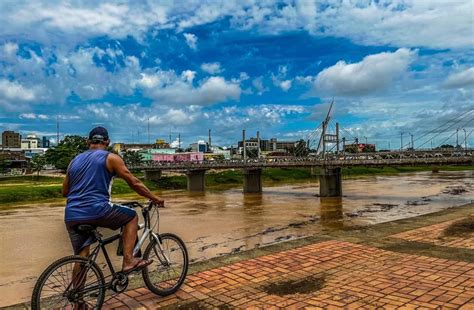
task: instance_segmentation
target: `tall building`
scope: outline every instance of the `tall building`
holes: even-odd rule
[[[51,140],[47,139],[48,138],[44,136],[43,135],[42,140],[41,146],[44,148],[49,148],[50,146],[50,141]]]
[[[20,134],[13,131],[4,131],[2,134],[2,145],[3,147],[16,148],[20,148],[21,146],[21,138]]]
[[[275,138],[271,138],[270,140],[260,139],[260,150],[263,152],[292,152],[295,148],[299,141],[279,141]],[[258,139],[252,137],[246,140],[246,149],[256,149],[258,145]],[[238,147],[240,151],[243,147],[243,141],[238,141]],[[305,144],[306,146],[306,141]]]
[[[190,147],[193,152],[198,152],[205,153],[209,152],[209,147],[207,142],[201,140],[195,143],[190,144]]]

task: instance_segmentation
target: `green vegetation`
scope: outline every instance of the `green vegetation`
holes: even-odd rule
[[[57,199],[62,199],[61,192],[63,177],[35,176],[17,176],[0,178],[0,204],[11,204],[17,202],[33,202]],[[311,168],[268,168],[263,171],[262,175],[264,184],[287,183],[307,181],[316,179],[320,169],[315,168],[312,173]],[[396,167],[374,168],[354,167],[354,168],[343,168],[343,177],[348,178],[367,175],[387,175],[411,172],[431,171],[432,167]],[[239,186],[243,183],[243,172],[240,168],[235,170],[227,170],[216,173],[210,172],[206,174],[206,186],[212,189],[221,189],[226,187]],[[145,181],[145,183],[150,189],[154,191],[162,189],[186,189],[187,181],[185,175],[176,175],[168,176],[164,175],[159,182]],[[122,179],[115,179],[111,194],[117,196],[134,193]],[[474,170],[474,166],[449,166],[445,167],[438,167],[442,171],[451,171]],[[138,177],[143,178],[143,173],[135,173]]]
[[[43,176],[34,177],[30,176],[13,176],[11,177],[0,177],[0,189],[3,189],[4,184],[5,185],[22,184],[30,186],[49,184],[62,184],[63,180],[63,177]]]
[[[46,162],[53,165],[58,169],[65,171],[73,158],[78,154],[88,149],[87,140],[86,138],[79,136],[66,136],[58,145],[58,146],[48,149],[45,154]]]

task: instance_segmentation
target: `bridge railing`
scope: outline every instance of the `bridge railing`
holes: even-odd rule
[[[328,158],[324,159],[316,158],[300,158],[276,160],[252,159],[245,161],[241,160],[190,162],[171,163],[155,162],[149,162],[138,166],[130,167],[134,169],[143,169],[148,170],[152,169],[171,170],[210,169],[245,168],[285,167],[301,167],[324,166],[338,166],[342,167],[359,166],[384,166],[407,165],[429,165],[452,164],[473,164],[474,160],[474,155],[458,156],[424,157],[405,157],[401,156],[397,158],[372,158],[368,156],[353,158]]]

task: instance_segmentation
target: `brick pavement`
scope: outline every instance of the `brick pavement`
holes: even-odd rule
[[[469,236],[457,237],[449,237],[443,236],[443,233],[446,228],[455,222],[460,220],[458,219],[423,227],[418,229],[417,229],[395,234],[390,237],[392,237],[406,240],[410,241],[414,241],[428,243],[432,243],[436,245],[450,247],[474,249],[474,233]]]
[[[189,275],[181,290],[175,294],[167,297],[158,297],[143,288],[128,291],[113,298],[103,307],[107,309],[124,309],[131,308],[154,309],[163,307],[196,309],[217,308],[282,308],[295,309],[299,308],[354,309],[394,308],[409,309],[474,309],[474,264],[430,257],[397,253],[357,244],[332,240],[260,257]],[[311,278],[311,283],[318,281],[318,285],[303,292],[284,295],[281,291],[268,292],[272,287],[284,282],[293,280],[298,281]],[[284,285],[284,289],[293,290],[301,289],[298,285]]]

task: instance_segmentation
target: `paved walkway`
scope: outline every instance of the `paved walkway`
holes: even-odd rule
[[[474,309],[474,264],[430,257],[397,253],[357,244],[333,240],[314,244],[221,267],[190,275],[180,291],[171,296],[160,298],[143,288],[128,291],[108,301],[104,309],[116,309],[141,308],[145,309],[168,308],[200,309],[213,308],[283,308],[294,309],[308,307],[316,309],[320,308],[373,309],[377,307],[411,309]]]
[[[446,228],[455,223],[460,221],[460,219],[457,219],[436,224],[392,235],[392,237],[406,240],[410,241],[414,241],[428,243],[432,243],[436,245],[449,247],[466,248],[474,250],[474,234],[470,234],[470,236],[463,236],[459,237],[447,236],[444,233]]]

